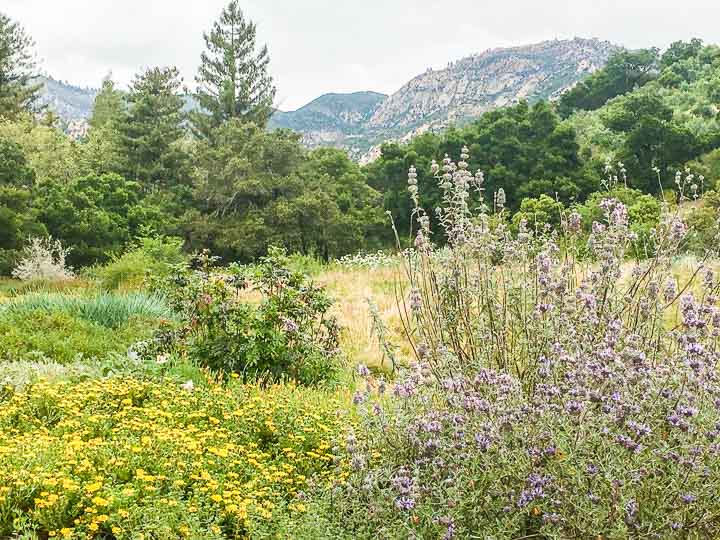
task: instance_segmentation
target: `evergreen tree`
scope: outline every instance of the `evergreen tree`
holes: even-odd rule
[[[0,117],[14,117],[23,111],[31,108],[36,100],[40,86],[32,82],[35,65],[31,52],[33,42],[21,26],[0,12]]]
[[[185,115],[183,111],[184,101],[180,94],[182,82],[176,67],[152,68],[136,77],[132,84],[127,98],[128,108],[120,123],[121,145],[126,167],[125,176],[138,182],[147,190],[160,187],[169,187],[184,183],[188,176],[188,157],[181,144],[185,133],[183,126]]]
[[[264,127],[272,113],[272,107],[276,89],[268,72],[269,57],[267,46],[257,47],[256,40],[256,25],[246,19],[236,0],[232,0],[225,9],[209,34],[204,34],[206,48],[201,57],[201,64],[196,80],[198,87],[195,97],[200,108],[191,117],[196,133],[207,137],[212,129],[231,119],[236,119],[246,122],[252,122]]]
[[[96,96],[91,117],[89,121],[90,127],[95,129],[110,125],[116,124],[120,119],[124,110],[124,104],[122,92],[116,89],[115,84],[109,74],[103,81],[100,92]]]
[[[100,92],[96,96],[91,117],[89,121],[90,128],[87,140],[81,147],[80,156],[81,168],[85,174],[122,173],[124,168],[124,161],[119,128],[126,109],[125,99],[123,93],[117,89],[110,73],[103,81]]]

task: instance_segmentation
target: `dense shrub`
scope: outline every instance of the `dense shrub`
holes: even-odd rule
[[[394,386],[391,396],[366,401],[385,387],[361,367],[369,386],[354,397],[365,420],[346,443],[354,472],[349,481],[328,492],[313,509],[321,518],[294,525],[293,537],[324,538],[539,538],[716,537],[720,532],[714,493],[718,490],[720,413],[717,342],[720,333],[719,280],[705,262],[679,281],[670,268],[687,232],[686,225],[666,207],[655,231],[655,248],[648,260],[628,264],[626,254],[633,241],[626,205],[616,199],[601,200],[602,220],[593,223],[587,264],[575,258],[569,238],[582,230],[578,213],[564,220],[565,240],[558,234],[535,236],[532,230],[509,236],[501,219],[493,229],[487,215],[470,213],[467,192],[475,184],[463,160],[458,166],[446,160],[438,178],[446,193],[441,218],[451,248],[437,254],[411,172],[410,181],[419,229],[415,240],[421,262],[406,265],[411,288],[403,305],[405,324],[416,354],[416,362]]]
[[[159,334],[147,350],[152,354],[173,353],[187,355],[202,365],[219,372],[240,374],[244,380],[260,378],[276,381],[287,378],[306,384],[311,384],[332,378],[339,366],[338,327],[334,319],[327,314],[333,302],[323,288],[315,286],[302,274],[288,269],[288,259],[282,250],[270,248],[270,254],[253,267],[233,266],[226,274],[214,273],[210,267],[211,259],[207,256],[200,257],[200,270],[191,270],[184,266],[179,267],[177,273],[165,279],[156,280],[155,287],[166,295],[173,306],[183,317],[181,328]]]
[[[66,266],[66,259],[69,249],[63,247],[60,241],[47,238],[34,237],[29,240],[22,253],[20,260],[12,272],[13,277],[24,281],[37,280],[56,280],[60,281],[73,279],[74,275],[71,269]]]
[[[115,258],[109,263],[90,272],[99,279],[101,288],[105,290],[130,289],[140,288],[147,276],[163,277],[171,271],[172,266],[182,263],[187,259],[182,250],[183,244],[180,238],[157,237],[141,237],[125,254]]]

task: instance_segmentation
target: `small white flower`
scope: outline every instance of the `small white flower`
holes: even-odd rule
[[[188,380],[188,381],[181,385],[181,388],[189,392],[193,391],[194,387],[194,383],[192,380]]]

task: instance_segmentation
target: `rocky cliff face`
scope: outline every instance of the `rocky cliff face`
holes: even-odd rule
[[[340,125],[311,121],[305,110],[316,102],[291,113],[278,113],[273,121],[302,132],[307,146],[330,145],[345,147],[356,157],[368,162],[377,152],[376,145],[387,140],[403,140],[425,131],[442,129],[452,124],[461,125],[475,119],[486,111],[524,99],[531,101],[555,98],[585,77],[603,66],[617,47],[604,40],[575,38],[571,40],[557,40],[519,47],[494,49],[451,63],[443,70],[429,70],[411,80],[395,93],[384,100],[377,94],[377,106],[364,109],[365,115],[355,116],[353,122]],[[333,119],[340,113],[334,110]],[[363,118],[371,110],[369,117]]]
[[[522,99],[535,100],[553,98],[574,85],[584,77],[602,67],[616,48],[608,42],[575,38],[571,40],[555,40],[528,46],[504,49],[494,49],[457,61],[438,71],[430,70],[410,81],[382,104],[367,124],[367,128],[402,135],[413,129],[445,126],[451,123],[460,123],[476,117],[493,108],[507,105]]]

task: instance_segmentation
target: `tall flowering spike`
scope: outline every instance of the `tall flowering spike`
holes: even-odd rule
[[[409,170],[408,177],[408,184],[411,185],[417,185],[417,171],[415,167],[416,166],[411,166]]]
[[[481,170],[477,170],[475,174],[475,182],[478,187],[482,186],[484,183],[484,174]]]
[[[408,191],[410,194],[412,199],[416,206],[418,205],[418,194],[417,171],[415,167],[411,166],[408,173]]]
[[[582,217],[577,211],[573,211],[570,215],[567,223],[568,231],[574,234],[580,233],[582,226]]]
[[[506,202],[506,196],[505,192],[503,188],[499,188],[497,192],[496,191],[495,200],[496,206],[498,209],[502,209],[505,206]]]
[[[467,162],[470,156],[469,155],[469,149],[465,146],[464,146],[461,153],[461,160],[458,164],[458,168],[461,170],[466,170],[469,166]]]

